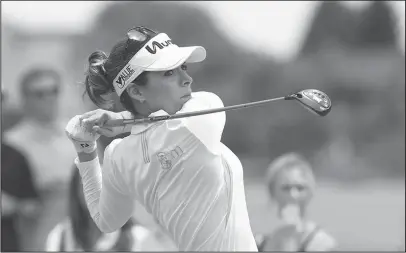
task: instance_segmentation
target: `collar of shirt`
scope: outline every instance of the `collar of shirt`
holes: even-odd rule
[[[153,123],[146,123],[134,125],[131,130],[131,134],[137,134],[143,132],[149,128],[161,122],[155,122]],[[163,110],[159,110],[159,111],[153,113],[149,115],[149,117],[153,117],[160,116],[169,115],[168,113]]]
[[[147,123],[142,124],[134,125],[131,130],[131,134],[137,134],[142,132],[153,126],[158,123],[161,123],[162,121],[161,122]],[[169,115],[166,111],[162,110],[160,110],[150,114],[149,117],[151,117]],[[189,102],[190,101],[196,97],[196,92],[192,92],[192,99],[191,99],[185,103],[184,103],[182,107],[177,113],[182,112],[186,106]]]

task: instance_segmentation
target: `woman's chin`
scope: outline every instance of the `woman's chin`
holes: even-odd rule
[[[188,100],[185,100],[181,102],[180,106],[177,111],[177,112],[183,109],[184,106]]]

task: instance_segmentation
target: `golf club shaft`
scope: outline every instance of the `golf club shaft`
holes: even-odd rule
[[[269,102],[281,100],[285,100],[285,97],[274,98],[270,99],[247,103],[230,106],[219,108],[191,112],[183,113],[172,115],[156,116],[138,119],[124,119],[110,120],[106,122],[106,126],[111,126],[109,127],[117,126],[121,126],[129,124],[137,124],[151,122],[155,122],[165,120],[182,118],[202,115],[214,113],[239,109],[251,107],[261,105]]]

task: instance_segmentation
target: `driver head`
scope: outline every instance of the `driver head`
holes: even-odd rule
[[[306,89],[288,96],[284,99],[289,100],[296,100],[300,102],[300,104],[310,111],[320,116],[324,116],[328,114],[331,110],[332,105],[330,99],[325,93],[318,90],[312,89]]]

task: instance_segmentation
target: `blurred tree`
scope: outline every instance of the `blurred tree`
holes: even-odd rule
[[[356,27],[357,33],[356,46],[360,48],[379,47],[390,48],[394,48],[396,45],[396,25],[394,19],[394,15],[393,11],[387,2],[383,1],[373,1],[361,14],[359,18],[358,26]]]
[[[321,168],[325,174],[334,177],[337,168],[344,166],[339,160],[346,160],[349,168],[336,173],[355,178],[355,174],[361,177],[369,175],[380,176],[384,174],[392,175],[404,175],[404,139],[405,134],[404,130],[405,120],[404,92],[405,86],[404,55],[393,49],[396,42],[392,11],[386,2],[374,1],[364,12],[352,11],[336,1],[332,2],[323,1],[316,11],[311,25],[305,38],[301,52],[296,60],[285,65],[282,72],[281,83],[288,87],[321,89],[329,95],[333,102],[332,112],[320,121],[306,114],[301,114],[286,104],[283,111],[289,111],[289,118],[280,117],[269,133],[270,152],[271,156],[295,149],[310,156],[318,149],[327,162]],[[343,106],[341,114],[346,116],[339,120],[339,106]],[[352,168],[358,168],[356,173],[348,173]],[[271,112],[274,120],[275,112]],[[346,158],[343,156],[347,152]]]
[[[250,64],[245,66],[243,71],[245,72],[243,78],[244,88],[244,92],[247,102],[262,99],[267,99],[271,95],[277,93],[278,83],[279,82],[278,77],[281,70],[280,66],[266,60],[260,59],[253,57],[254,61]]]
[[[317,53],[326,43],[338,43],[339,46],[347,46],[353,42],[354,32],[352,29],[354,26],[354,16],[352,12],[337,1],[322,1],[315,14],[307,36],[304,41],[301,51],[301,55],[305,55]]]

